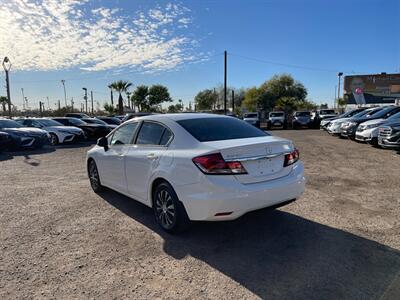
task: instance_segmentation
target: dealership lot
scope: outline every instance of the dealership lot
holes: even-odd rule
[[[227,223],[197,223],[187,233],[177,236],[167,235],[154,224],[152,210],[110,190],[98,196],[91,191],[85,169],[85,154],[90,145],[63,146],[35,151],[0,154],[0,215],[0,248],[0,298],[133,298],[137,299],[160,298],[195,298],[230,299],[234,298],[303,299],[316,298],[323,299],[398,298],[400,294],[400,154],[394,151],[376,149],[347,140],[334,138],[319,130],[300,130],[276,131],[272,134],[293,139],[299,149],[306,169],[307,184],[304,196],[294,203],[275,211],[267,210],[251,213],[236,221]]]

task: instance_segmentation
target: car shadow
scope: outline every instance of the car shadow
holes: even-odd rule
[[[96,141],[84,141],[86,142],[71,143],[59,144],[54,147],[57,149],[68,149],[79,148],[83,148],[92,146],[96,144]]]
[[[235,221],[227,222],[195,222],[189,231],[179,235],[170,235],[161,230],[155,223],[151,209],[137,202],[110,190],[107,190],[100,195],[105,201],[158,234],[164,239],[163,250],[175,259],[182,259],[187,256],[191,256],[204,262],[213,268],[224,274],[263,299],[355,299],[400,298],[400,251],[391,248],[371,240],[303,218],[287,212],[276,210],[262,210],[250,213]]]
[[[1,152],[0,153],[0,161],[4,161],[8,160],[13,159],[13,155],[12,155],[8,152],[3,151]]]

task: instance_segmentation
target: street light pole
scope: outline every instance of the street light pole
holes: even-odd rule
[[[26,110],[25,103],[24,89],[22,88],[21,87],[22,96],[23,110],[25,111]]]
[[[88,101],[87,97],[88,99],[87,94],[87,88],[82,88],[85,92],[84,98],[85,102],[85,111],[87,114],[87,99]]]
[[[6,87],[7,91],[8,107],[9,116],[10,120],[12,118],[11,105],[10,91],[9,76],[9,71],[11,67],[11,63],[8,57],[4,57],[3,62],[2,64],[5,71],[6,77]]]
[[[337,107],[339,107],[339,106],[338,102],[339,104],[340,92],[341,77],[343,74],[343,72],[339,72],[338,75],[338,86],[337,101]]]
[[[65,80],[61,80],[62,86],[63,84],[64,93],[65,107],[67,107],[67,100],[66,91],[65,84]]]

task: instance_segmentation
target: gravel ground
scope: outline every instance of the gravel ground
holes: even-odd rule
[[[0,299],[87,299],[155,299],[196,299],[400,299],[400,155],[393,151],[382,150],[346,140],[335,138],[316,130],[274,131],[274,134],[293,139],[300,150],[308,181],[304,196],[296,202],[277,210],[264,210],[249,214],[234,222],[220,223],[195,223],[189,232],[178,236],[166,235],[156,226],[150,209],[113,191],[97,195],[91,191],[85,169],[85,156],[88,146],[48,148],[38,152],[19,152],[0,155],[0,250]]]

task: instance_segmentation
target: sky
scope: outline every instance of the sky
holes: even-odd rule
[[[400,73],[400,1],[396,0],[246,0],[193,0],[189,1],[107,0],[88,1],[66,0],[0,0],[0,57],[8,56],[12,64],[10,72],[11,100],[18,108],[22,106],[22,88],[31,108],[39,107],[39,100],[55,108],[58,99],[64,104],[64,93],[61,80],[65,80],[65,84],[68,104],[73,97],[76,107],[83,103],[83,86],[93,93],[95,101],[102,105],[109,100],[108,84],[119,79],[131,81],[134,86],[141,85],[162,84],[168,87],[175,102],[182,98],[186,106],[200,90],[214,87],[223,83],[224,60],[223,51],[228,52],[228,85],[237,88],[258,86],[276,74],[289,73],[308,89],[308,99],[317,103],[328,103],[332,105],[338,80],[337,72],[342,72],[346,75],[375,73]],[[4,71],[0,71],[0,95],[6,95]]]

